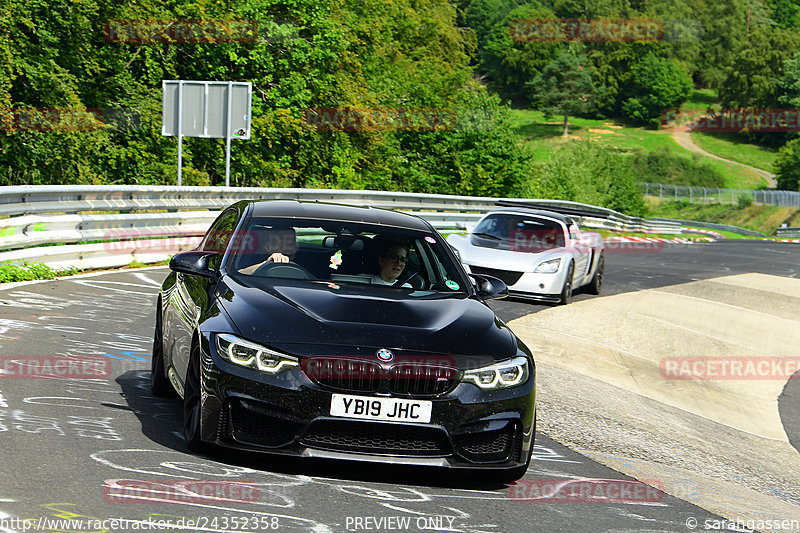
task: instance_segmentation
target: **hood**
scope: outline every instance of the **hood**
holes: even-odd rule
[[[259,281],[264,286],[245,286],[230,278],[224,278],[227,289],[218,299],[244,338],[297,355],[308,355],[326,352],[330,355],[353,355],[386,348],[405,353],[430,353],[486,357],[489,361],[515,356],[517,348],[516,338],[507,326],[494,316],[493,311],[479,301],[462,295],[435,297],[431,294],[418,296],[389,288],[375,288],[365,295],[363,288],[292,280]]]

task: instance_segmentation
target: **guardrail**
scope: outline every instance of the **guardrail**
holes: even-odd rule
[[[783,238],[796,239],[800,238],[800,227],[788,227],[784,228],[778,228],[776,234],[778,238]]]
[[[719,231],[726,231],[748,236],[761,237],[766,237],[765,235],[759,232],[745,229],[740,227],[728,225],[711,223],[696,221],[659,218],[650,219],[659,222],[671,222],[679,224],[683,227],[701,228]]]
[[[374,191],[267,188],[96,186],[14,186],[0,188],[0,216],[10,217],[0,220],[0,251],[0,262],[8,260],[43,263],[54,268],[73,266],[81,268],[103,268],[126,265],[134,261],[145,263],[161,261],[178,252],[194,248],[220,210],[236,201],[246,199],[284,199],[328,202],[391,209],[415,214],[427,220],[440,231],[458,231],[476,223],[487,212],[497,207],[498,198]],[[540,204],[553,209],[579,209],[586,214],[574,217],[583,227],[658,233],[680,233],[680,224],[630,217],[612,210],[573,202],[550,200],[523,200]]]
[[[796,191],[770,190],[755,190],[697,187],[666,184],[639,183],[638,185],[646,196],[658,197],[667,200],[687,200],[691,203],[708,203],[737,204],[740,198],[752,198],[753,203],[784,207],[791,207],[800,208],[800,192]]]

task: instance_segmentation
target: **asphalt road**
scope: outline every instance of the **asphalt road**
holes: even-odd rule
[[[638,487],[627,477],[581,455],[539,433],[533,462],[522,484],[509,487],[486,484],[474,479],[454,478],[447,472],[334,462],[272,460],[235,452],[206,456],[190,453],[182,440],[179,401],[153,398],[149,392],[149,365],[155,295],[165,269],[119,272],[0,289],[0,354],[4,358],[24,356],[46,363],[49,356],[95,356],[100,377],[92,379],[15,379],[7,373],[0,378],[0,439],[4,464],[0,485],[0,531],[120,531],[139,530],[184,531],[457,531],[461,532],[734,531],[719,518],[678,498]],[[612,253],[607,258],[606,294],[614,294],[736,273],[757,272],[796,277],[800,258],[800,246],[750,241],[667,247],[657,253]],[[798,390],[788,388],[781,400],[781,414],[793,445],[798,446]],[[496,301],[491,304],[505,321],[546,307],[519,301]],[[543,497],[551,486],[581,480],[595,480],[576,484],[579,502]],[[131,520],[125,523],[101,522],[118,518]],[[157,529],[159,521],[169,521],[169,528]],[[57,520],[78,520],[70,525]]]

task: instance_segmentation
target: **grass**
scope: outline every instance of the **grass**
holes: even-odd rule
[[[83,271],[74,267],[62,269],[53,269],[41,263],[30,263],[26,262],[18,263],[14,263],[10,261],[6,261],[0,264],[0,283],[37,280],[46,279],[53,279],[57,277],[75,275]]]
[[[561,136],[563,128],[563,118],[553,117],[550,121],[546,120],[542,112],[528,109],[514,109],[512,114],[518,135],[525,141],[533,145],[535,157],[539,161],[548,161],[554,151],[568,143],[570,138],[581,138],[602,142],[623,151],[628,151],[638,149],[653,150],[666,145],[677,151],[687,152],[672,140],[670,132],[627,127],[610,120],[601,120],[571,117],[569,121],[569,139]]]
[[[773,165],[777,155],[776,149],[749,143],[745,137],[735,133],[714,133],[692,132],[691,137],[693,142],[704,150],[715,155],[770,172],[774,172]]]
[[[700,111],[705,111],[710,108],[717,110],[721,107],[717,101],[717,93],[712,89],[694,89],[688,100],[683,105],[681,108],[682,111],[691,111],[695,112]]]
[[[548,122],[542,112],[528,109],[512,109],[513,123],[520,138],[532,146],[535,159],[539,162],[549,161],[555,151],[564,146],[572,139],[580,138],[602,143],[623,152],[630,152],[636,150],[652,151],[664,147],[669,148],[673,153],[691,159],[694,154],[674,141],[671,130],[662,129],[658,130],[627,126],[612,120],[589,119],[578,117],[570,117],[569,137],[565,138],[561,135],[563,127],[562,117],[554,117]],[[707,164],[725,176],[725,188],[754,189],[768,185],[766,180],[754,171],[733,164],[707,157],[701,157],[701,161]]]
[[[615,121],[573,117],[569,118],[569,138],[562,137],[563,117],[556,117],[546,120],[541,112],[529,109],[513,109],[512,118],[517,133],[523,141],[532,145],[535,159],[540,162],[549,161],[556,150],[566,145],[570,139],[581,138],[603,143],[624,152],[636,150],[650,151],[665,147],[671,149],[675,154],[692,159],[694,154],[674,141],[671,130],[633,127]],[[695,132],[690,135],[694,142],[703,149],[720,157],[765,170],[771,171],[777,151],[749,143],[744,138],[735,134],[710,134]],[[734,164],[699,155],[701,162],[707,164],[725,177],[725,188],[754,189],[767,187],[767,180],[754,171]],[[710,108],[720,110],[715,91],[711,89],[695,89],[681,110],[685,112],[704,112]]]
[[[707,204],[667,201],[662,202],[654,198],[646,198],[649,209],[649,216],[685,220],[689,220],[729,225],[735,226],[759,232],[768,236],[775,235],[778,227],[785,223],[792,227],[800,225],[800,210],[796,209],[762,205],[752,205],[741,208],[735,205],[726,205],[713,203]]]

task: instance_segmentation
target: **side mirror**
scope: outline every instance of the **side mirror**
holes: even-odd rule
[[[509,293],[506,283],[496,277],[480,274],[482,275],[472,274],[471,275],[476,282],[479,296],[484,299],[496,299],[505,298]]]
[[[170,259],[169,268],[174,271],[182,273],[207,277],[211,277],[213,273],[213,269],[209,265],[209,259],[219,254],[215,252],[201,251],[187,251],[175,255]]]

